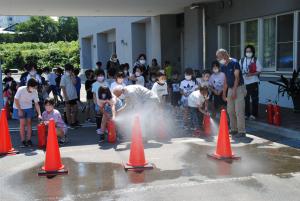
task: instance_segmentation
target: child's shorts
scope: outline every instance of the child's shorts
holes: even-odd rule
[[[22,119],[32,119],[34,116],[34,112],[33,108],[25,109],[23,109],[23,115],[21,118],[18,113],[18,109],[13,108],[15,109],[13,109],[13,114],[12,118],[17,120]]]
[[[181,101],[182,106],[184,107],[188,107],[188,97],[186,97],[182,96]]]

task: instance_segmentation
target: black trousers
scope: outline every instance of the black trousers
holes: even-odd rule
[[[258,116],[258,112],[259,94],[259,83],[257,82],[255,83],[254,83],[246,85],[247,93],[246,97],[245,98],[245,114],[248,118],[251,114],[252,115],[256,117]],[[250,97],[251,99],[251,104],[250,101]]]

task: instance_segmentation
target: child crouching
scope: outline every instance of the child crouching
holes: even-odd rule
[[[191,93],[188,98],[188,105],[190,113],[192,120],[191,130],[194,130],[194,134],[192,135],[196,136],[200,135],[200,130],[202,123],[203,119],[203,115],[207,113],[208,99],[208,87],[206,86],[200,86],[199,89]]]
[[[47,127],[49,123],[49,120],[53,118],[55,122],[56,126],[56,132],[58,139],[59,144],[62,145],[66,142],[66,137],[67,127],[63,120],[59,111],[55,109],[54,110],[55,100],[52,98],[47,98],[44,102],[45,110],[42,115],[42,120]],[[48,131],[48,129],[45,130]]]

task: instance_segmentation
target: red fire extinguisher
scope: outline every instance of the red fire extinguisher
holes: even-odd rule
[[[211,118],[209,114],[205,114],[203,120],[203,128],[205,136],[208,136],[206,137],[210,136],[211,132],[211,124],[210,120]]]
[[[273,110],[273,105],[271,101],[272,100],[268,100],[267,109],[266,110],[268,123],[271,124],[273,124],[273,113],[274,115]]]
[[[274,111],[273,123],[274,125],[279,126],[281,125],[281,115],[280,106],[276,104],[274,105],[273,106],[273,113]]]
[[[38,137],[38,146],[40,149],[44,149],[46,146],[46,127],[44,123],[40,123],[40,125],[39,123],[37,127]]]
[[[116,131],[114,122],[111,120],[109,120],[107,124],[108,134],[108,142],[111,143],[115,143],[116,141]]]

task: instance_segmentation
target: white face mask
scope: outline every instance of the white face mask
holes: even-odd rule
[[[222,65],[225,65],[226,64],[226,60],[224,59],[223,59],[218,62]]]
[[[103,100],[104,99],[106,98],[106,94],[102,94],[101,96]]]
[[[124,74],[127,74],[129,72],[126,70],[124,70]]]
[[[153,82],[157,81],[155,80],[157,79],[152,77],[151,80]]]
[[[118,97],[121,99],[125,99],[125,95],[123,94],[122,94]]]
[[[253,54],[252,52],[247,52],[246,55],[247,58],[252,58]]]
[[[65,72],[65,74],[66,76],[70,76],[70,72]]]
[[[191,80],[192,78],[193,77],[189,75],[185,75],[185,79],[187,80]]]
[[[213,72],[215,73],[219,73],[219,69],[217,68],[213,68]]]
[[[163,70],[159,70],[159,72],[164,74],[166,72]]]
[[[137,71],[135,74],[136,77],[139,77],[140,75],[139,71],[138,73]]]
[[[144,65],[146,62],[147,61],[142,59],[138,61],[140,62],[140,64]]]
[[[34,76],[35,74],[36,76],[36,72],[37,71],[34,70],[30,71],[30,75]]]
[[[99,82],[103,82],[104,81],[104,77],[103,76],[99,76],[98,78],[97,76],[97,81]]]

